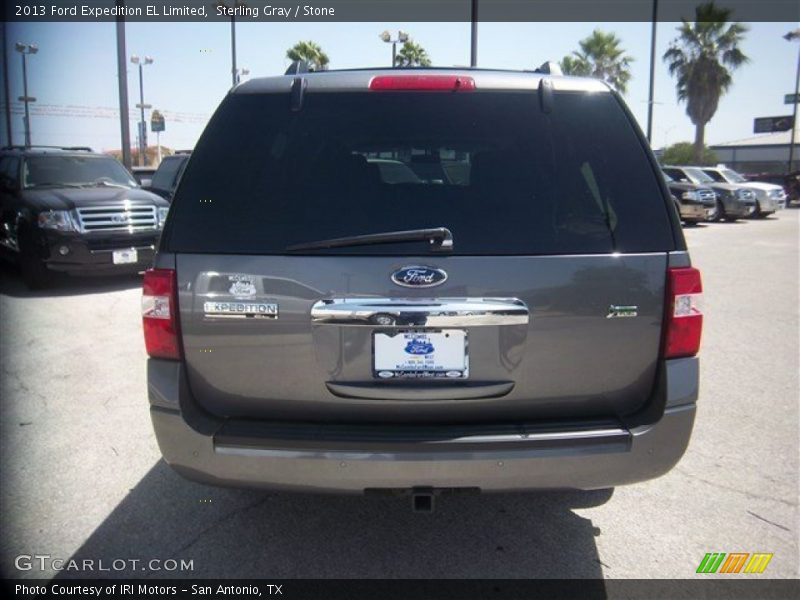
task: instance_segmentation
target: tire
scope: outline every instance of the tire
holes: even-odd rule
[[[712,215],[708,217],[708,221],[713,222],[718,222],[724,217],[725,213],[724,206],[721,200],[718,197],[716,200],[716,210]]]
[[[41,258],[36,255],[33,247],[33,243],[26,238],[21,245],[19,263],[23,281],[30,290],[38,290],[46,288],[51,283],[52,275]]]

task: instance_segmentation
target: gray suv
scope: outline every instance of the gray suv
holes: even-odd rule
[[[219,106],[196,147],[175,194],[153,268],[145,277],[142,303],[151,417],[164,459],[183,476],[206,483],[314,491],[408,493],[424,508],[438,491],[488,491],[551,488],[596,489],[646,480],[668,472],[686,450],[694,420],[698,386],[698,351],[702,323],[700,274],[690,263],[677,212],[650,149],[620,97],[599,81],[531,73],[478,70],[397,69],[333,71],[251,80],[234,88]]]
[[[753,216],[756,212],[757,205],[755,192],[743,185],[716,181],[706,174],[702,167],[670,166],[664,166],[663,171],[674,180],[681,183],[690,183],[700,186],[711,188],[716,194],[716,207],[708,218],[712,221],[724,220],[732,222],[742,218]]]

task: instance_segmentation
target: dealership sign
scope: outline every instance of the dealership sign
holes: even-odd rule
[[[766,133],[788,131],[793,128],[794,120],[792,115],[786,116],[764,117],[754,119],[754,133]]]

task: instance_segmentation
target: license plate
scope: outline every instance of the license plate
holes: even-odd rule
[[[119,250],[113,251],[112,258],[113,264],[127,264],[136,263],[138,260],[138,254],[136,249],[128,249],[124,250]]]
[[[439,378],[464,379],[468,377],[467,333],[463,330],[448,330],[436,332],[423,332],[413,331],[390,333],[376,332],[373,337],[374,363],[374,375],[381,379],[400,378]]]

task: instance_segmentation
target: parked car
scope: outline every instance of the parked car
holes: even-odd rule
[[[708,219],[715,221],[721,220],[732,221],[754,215],[756,208],[756,201],[755,194],[752,190],[738,184],[723,183],[717,182],[704,172],[701,167],[683,166],[664,166],[662,170],[674,180],[678,182],[705,186],[713,189],[716,195],[716,209]]]
[[[717,182],[739,185],[753,191],[756,196],[756,208],[753,217],[764,218],[778,210],[785,208],[787,196],[782,186],[763,182],[753,182],[731,169],[721,166],[716,167],[704,167],[703,172]]]
[[[696,224],[714,217],[716,212],[716,193],[710,188],[692,183],[678,182],[674,180],[667,174],[662,172],[677,210],[682,220],[688,224]]]
[[[146,188],[150,186],[153,176],[156,171],[156,167],[152,166],[132,166],[131,172],[138,184],[142,187]]]
[[[771,173],[767,172],[746,174],[745,176],[749,181],[770,183],[781,186],[786,194],[786,202],[785,206],[788,208],[794,203],[800,202],[800,171],[795,171],[790,173]]]
[[[690,439],[697,397],[702,288],[698,269],[692,268],[678,217],[655,158],[622,99],[599,80],[483,70],[335,70],[250,80],[231,89],[206,127],[175,193],[153,269],[144,277],[142,309],[152,423],[164,460],[187,478],[213,484],[334,492],[405,491],[418,509],[428,509],[436,493],[560,488],[595,489],[659,477],[678,462]],[[420,155],[459,162],[459,176],[412,178],[395,164],[382,168],[368,157],[391,156],[407,165]]]
[[[191,155],[191,151],[179,151],[174,154],[163,158],[151,181],[150,185],[145,188],[170,202]]]
[[[168,210],[166,201],[139,188],[127,170],[114,157],[73,148],[29,147],[13,147],[0,150],[0,246],[3,256],[19,263],[24,281],[30,288],[41,288],[51,281],[53,271],[75,274],[106,274],[143,271],[152,264],[155,247]]]

